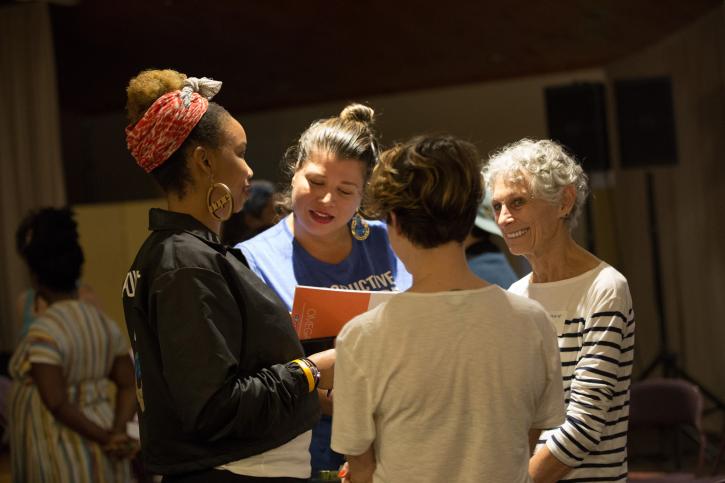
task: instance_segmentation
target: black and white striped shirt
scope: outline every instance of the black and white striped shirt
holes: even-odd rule
[[[549,283],[531,283],[529,275],[513,284],[509,290],[540,302],[549,314],[558,334],[565,401],[567,408],[566,422],[558,428],[542,433],[540,444],[546,444],[551,453],[564,464],[574,468],[561,482],[606,482],[627,481],[627,439],[630,379],[633,359],[635,322],[631,298],[626,279],[616,270],[603,262],[594,269],[573,278]]]

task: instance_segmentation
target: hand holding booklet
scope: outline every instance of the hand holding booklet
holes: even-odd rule
[[[304,286],[296,286],[291,316],[294,328],[301,340],[318,339],[336,337],[343,326],[350,320],[356,316],[367,311],[388,300],[399,292],[383,291],[366,291],[346,290]]]

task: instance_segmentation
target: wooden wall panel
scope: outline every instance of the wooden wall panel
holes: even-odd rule
[[[684,369],[721,398],[725,399],[725,277],[725,217],[723,213],[725,190],[725,5],[658,44],[606,67],[607,76],[612,82],[617,79],[666,75],[672,79],[679,162],[677,166],[654,169],[657,216],[659,220],[665,306],[672,349],[678,352]],[[646,363],[652,358],[657,338],[650,260],[651,256],[645,212],[643,208],[644,170],[616,171],[617,226],[623,258],[622,267],[631,282],[638,323],[638,361]],[[710,422],[715,429],[720,425]]]
[[[156,199],[130,202],[87,205],[80,205],[73,207],[79,227],[80,239],[86,259],[82,281],[93,289],[104,311],[120,325],[125,335],[126,331],[121,300],[121,292],[125,276],[139,248],[148,234],[148,210],[152,207],[165,207],[165,200]]]

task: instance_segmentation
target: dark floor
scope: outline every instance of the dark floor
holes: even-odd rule
[[[693,441],[685,434],[681,435],[679,442],[681,454],[681,465],[677,467],[676,459],[671,454],[664,451],[674,449],[674,443],[668,435],[651,435],[642,437],[631,433],[630,438],[629,463],[630,481],[648,481],[652,483],[670,481],[713,483],[721,480],[725,481],[725,461],[721,461],[718,472],[719,478],[710,477],[713,468],[714,462],[720,442],[720,435],[708,435],[708,449],[706,453],[705,463],[701,469],[699,479],[693,480],[697,459],[697,448]],[[9,455],[6,449],[0,452],[0,483],[11,483]]]

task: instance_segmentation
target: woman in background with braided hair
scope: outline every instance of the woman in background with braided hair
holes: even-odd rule
[[[117,325],[94,306],[79,299],[78,283],[84,259],[78,239],[77,226],[70,210],[47,208],[29,214],[22,222],[17,232],[18,251],[30,269],[33,289],[47,304],[44,312],[36,317],[21,340],[9,364],[13,383],[9,406],[12,481],[20,483],[61,482],[95,483],[100,481],[122,483],[131,481],[129,460],[138,445],[126,435],[126,425],[135,412],[133,369],[128,353],[128,344]]]
[[[169,210],[151,209],[149,216],[151,234],[140,249],[124,283],[123,299],[126,321],[135,356],[143,462],[149,470],[165,475],[165,481],[185,482],[248,481],[288,482],[304,480],[310,476],[309,452],[310,429],[318,419],[319,410],[315,388],[330,387],[334,351],[312,355],[306,360],[284,304],[249,270],[239,251],[227,250],[218,237],[222,221],[241,208],[248,193],[252,172],[245,160],[247,141],[245,130],[224,108],[207,100],[219,91],[221,83],[206,78],[196,79],[171,70],[144,71],[129,82],[127,106],[130,124],[126,130],[128,147],[138,164],[155,178],[166,193]]]

